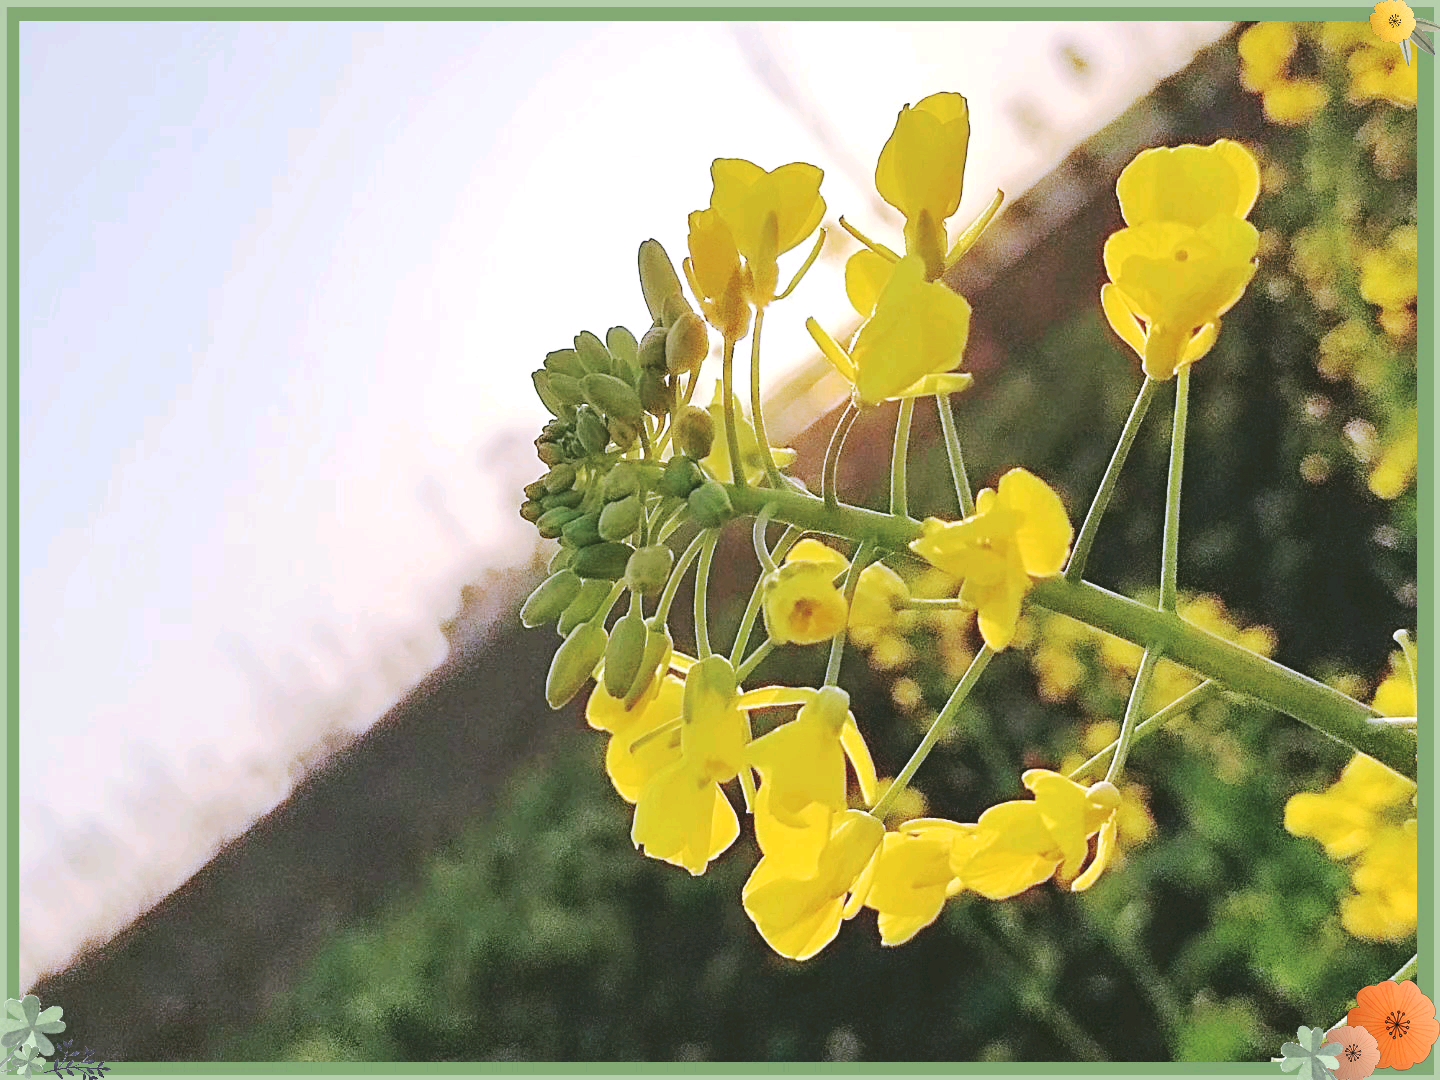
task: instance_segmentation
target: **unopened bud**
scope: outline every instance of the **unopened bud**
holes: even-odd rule
[[[557,624],[557,630],[562,637],[566,636],[577,626],[593,617],[609,594],[611,587],[610,583],[602,580],[584,580],[575,598],[562,614]]]
[[[581,504],[584,498],[584,493],[576,489],[572,489],[567,491],[544,495],[540,501],[546,510],[562,507],[572,508],[577,507]]]
[[[561,535],[564,526],[574,519],[582,516],[580,510],[564,507],[557,507],[547,510],[535,523],[538,531],[543,539],[558,539]]]
[[[669,578],[674,560],[673,552],[667,545],[650,545],[636,550],[627,563],[624,580],[629,587],[645,596],[655,595],[664,587]]]
[[[617,621],[611,631],[608,645],[604,655],[604,683],[606,691],[614,698],[621,699],[625,697],[641,668],[648,640],[648,630],[644,618],[640,614],[633,612]]]
[[[618,450],[623,453],[628,451],[634,447],[638,441],[640,429],[638,424],[629,420],[611,417],[606,425],[610,439]]]
[[[643,509],[639,496],[633,495],[606,505],[599,518],[598,527],[598,537],[609,542],[622,540],[634,533],[641,520]]]
[[[691,458],[681,455],[673,458],[668,462],[655,489],[662,494],[678,498],[687,498],[705,479],[697,463]]]
[[[556,652],[551,663],[546,682],[546,698],[552,709],[559,709],[569,702],[589,681],[606,650],[607,637],[603,627],[587,621],[573,629]]]
[[[547,476],[526,485],[523,490],[526,499],[531,500],[537,500],[550,492],[546,484]]]
[[[706,528],[716,528],[724,525],[736,515],[724,486],[713,480],[706,482],[691,492],[688,499],[690,514],[698,524]]]
[[[534,590],[522,607],[520,614],[521,624],[528,628],[533,628],[558,619],[580,591],[582,583],[579,577],[567,569],[551,575]]]
[[[598,529],[598,514],[588,513],[574,518],[562,526],[561,537],[564,543],[575,548],[586,548],[601,541]]]
[[[692,406],[686,406],[676,419],[674,428],[676,445],[689,457],[699,460],[707,457],[710,453],[714,437],[714,421],[708,411]]]
[[[571,567],[581,578],[615,581],[623,576],[630,557],[635,551],[629,544],[615,542],[603,542],[579,549],[572,558]]]
[[[657,240],[649,239],[640,244],[638,259],[641,286],[647,307],[654,321],[661,323],[668,297],[682,295],[681,283],[673,264],[662,246]]]
[[[641,471],[632,463],[622,461],[616,464],[606,476],[602,488],[603,497],[608,502],[614,502],[635,494],[640,490]]]
[[[664,373],[666,369],[666,346],[668,331],[665,326],[653,326],[641,339],[638,348],[638,359],[643,369],[654,370]]]
[[[570,557],[570,549],[561,547],[556,550],[549,563],[546,571],[553,576],[560,571],[568,568]]]
[[[693,314],[693,310],[682,293],[678,293],[666,299],[662,317],[662,325],[668,329],[673,326],[676,321],[686,314]]]
[[[603,342],[593,333],[585,331],[575,337],[575,351],[580,363],[588,373],[609,373],[613,366],[612,359]]]
[[[625,709],[631,709],[645,694],[657,677],[663,677],[669,666],[673,651],[673,641],[663,627],[658,628],[649,626],[646,647],[641,664],[624,698]]]
[[[666,340],[666,368],[673,375],[694,371],[704,361],[709,351],[708,331],[703,320],[693,312],[688,310],[676,319],[669,329]]]
[[[638,423],[643,415],[643,408],[639,397],[634,389],[623,380],[612,375],[593,374],[586,377],[582,384],[586,400],[606,416]]]
[[[599,415],[587,406],[577,411],[576,432],[581,446],[587,454],[601,454],[609,443],[609,431]]]
[[[537,455],[543,464],[550,466],[557,465],[566,459],[567,455],[565,451],[558,443],[544,440],[537,440],[536,445]]]
[[[526,521],[532,523],[536,523],[547,509],[543,504],[536,500],[527,500],[521,504],[520,511],[520,516]]]
[[[559,404],[569,407],[565,414],[555,414],[558,416],[570,414],[576,406],[583,404],[586,399],[580,379],[565,374],[551,373],[546,381],[550,392]]]
[[[559,417],[567,414],[568,410],[565,404],[555,393],[550,383],[551,374],[543,369],[532,373],[532,379],[536,392],[545,408],[554,416]]]
[[[1120,793],[1114,784],[1109,781],[1102,780],[1090,786],[1087,790],[1087,800],[1101,810],[1112,810],[1118,808],[1122,802]]]
[[[572,463],[562,463],[551,470],[543,480],[547,493],[556,494],[570,490],[574,485],[577,475],[575,467]]]
[[[638,368],[638,343],[632,332],[622,326],[616,326],[607,331],[605,342],[607,349],[613,358],[628,370],[632,370]]]
[[[544,363],[545,368],[548,372],[573,378],[581,378],[586,374],[586,370],[573,349],[554,350],[546,356]]]
[[[663,369],[646,368],[641,371],[638,387],[639,397],[646,411],[657,417],[662,418],[668,413],[675,399]]]

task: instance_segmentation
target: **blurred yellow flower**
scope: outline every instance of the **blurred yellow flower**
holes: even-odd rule
[[[733,477],[728,442],[726,437],[722,385],[717,379],[715,394],[709,409],[715,432],[710,453],[701,463],[710,476],[722,483],[730,483]],[[756,433],[738,398],[732,396],[736,425],[736,433],[742,459],[743,472],[748,482],[757,483],[766,475]],[[775,464],[782,470],[795,462],[797,456],[795,450],[788,448],[771,448]]]
[[[1366,253],[1360,260],[1360,295],[1368,302],[1387,310],[1404,308],[1416,300],[1418,289],[1418,228],[1414,225],[1399,226],[1392,232],[1383,248]]]
[[[1302,792],[1288,799],[1283,826],[1293,835],[1315,839],[1321,842],[1328,857],[1339,860],[1352,857],[1365,849],[1385,824],[1386,812],[1405,807],[1417,791],[1413,783],[1368,756],[1356,754],[1346,767],[1338,781],[1323,793]]]
[[[882,562],[873,562],[861,572],[850,608],[849,629],[853,632],[857,630],[883,631],[893,625],[899,608],[909,597],[909,590],[901,576]]]
[[[1418,64],[1406,64],[1402,53],[1374,45],[1367,45],[1352,53],[1347,62],[1351,79],[1348,97],[1352,103],[1361,104],[1372,101],[1384,101],[1401,107],[1414,108],[1418,99]]]
[[[1013,639],[1023,598],[1031,586],[1031,579],[1059,574],[1068,556],[1073,530],[1059,496],[1039,478],[1019,467],[1003,475],[996,490],[984,489],[977,495],[975,515],[960,522],[945,522],[932,518],[924,522],[924,535],[909,546],[938,569],[964,579],[959,594],[961,602],[976,610],[982,637],[993,650],[1005,649]]]
[[[778,280],[777,257],[802,244],[819,226],[827,207],[819,192],[824,173],[816,166],[799,162],[788,164],[768,172],[744,159],[715,159],[711,171],[713,184],[711,207],[729,228],[739,254],[745,257],[752,278],[753,302],[762,308],[774,298]]]
[[[1391,672],[1381,683],[1375,693],[1372,703],[1377,712],[1386,717],[1416,717],[1418,703],[1416,690],[1402,655],[1396,653],[1391,662]]]
[[[1416,25],[1414,14],[1405,0],[1384,0],[1376,5],[1370,17],[1370,25],[1374,34],[1386,43],[1398,44],[1407,40],[1414,33]]]
[[[1415,934],[1418,921],[1418,842],[1417,819],[1410,819],[1397,826],[1389,826],[1379,832],[1358,860],[1352,875],[1352,884],[1357,893],[1342,901],[1342,924],[1349,933],[1363,939],[1383,941],[1403,940]]]
[[[907,218],[904,231],[907,255],[920,255],[929,281],[941,275],[948,247],[945,221],[955,213],[961,200],[969,137],[968,105],[959,93],[937,93],[901,110],[891,135],[880,153],[875,175],[876,188],[884,200]]]
[[[1415,416],[1411,414],[1399,425],[1398,429],[1385,444],[1378,462],[1370,474],[1368,485],[1371,492],[1381,499],[1393,500],[1408,491],[1415,479],[1418,465],[1418,427]]]
[[[1277,81],[1283,79],[1288,62],[1299,44],[1294,24],[1281,22],[1256,23],[1245,31],[1237,41],[1237,49],[1241,62],[1241,75],[1243,86],[1252,91],[1263,92]]]
[[[862,328],[852,349],[848,353],[812,317],[805,325],[828,360],[852,386],[863,405],[874,405],[886,400],[962,390],[972,381],[969,375],[954,371],[961,364],[968,339],[971,309],[967,301],[939,281],[926,281],[924,264],[918,256],[909,256],[894,265],[875,302],[873,316]]]
[[[1307,123],[1320,113],[1329,101],[1329,92],[1323,83],[1314,79],[1278,80],[1266,88],[1263,95],[1263,104],[1265,115],[1271,122],[1284,126],[1299,126]]]
[[[816,874],[806,878],[788,877],[777,863],[763,856],[741,890],[744,909],[766,942],[780,955],[796,960],[805,960],[818,953],[835,938],[843,920],[857,914],[865,897],[856,888],[879,848],[884,835],[884,824],[864,811],[850,810],[835,816],[831,834],[819,858]]]

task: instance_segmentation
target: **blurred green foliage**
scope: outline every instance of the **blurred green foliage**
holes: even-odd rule
[[[1302,1024],[1330,1026],[1361,987],[1387,977],[1414,952],[1414,941],[1369,944],[1345,934],[1338,916],[1347,870],[1280,826],[1288,797],[1331,784],[1350,755],[1294,721],[1246,703],[1220,698],[1137,745],[1126,773],[1139,822],[1153,819],[1153,834],[1081,897],[1045,885],[1003,904],[964,895],[910,945],[885,951],[866,911],[820,957],[802,965],[775,957],[745,918],[738,892],[758,855],[745,837],[701,879],[640,857],[629,844],[630,809],[609,788],[600,763],[602,737],[579,729],[548,762],[514,777],[504,806],[433,863],[426,888],[326,949],[300,987],[276,1000],[269,1019],[225,1050],[227,1059],[493,1060],[1242,1060],[1267,1059]],[[1177,142],[1259,133],[1268,184],[1253,217],[1269,238],[1258,277],[1193,377],[1180,567],[1181,588],[1221,596],[1233,619],[1274,629],[1278,660],[1367,694],[1383,673],[1394,629],[1414,624],[1416,542],[1413,482],[1381,499],[1369,485],[1386,445],[1415,413],[1415,329],[1362,293],[1363,259],[1415,218],[1414,113],[1387,101],[1346,102],[1344,52],[1315,62],[1333,90],[1318,120],[1292,129],[1263,124],[1258,97],[1243,97],[1238,132],[1197,111]],[[1136,361],[1105,325],[1097,303],[1005,361],[959,401],[958,418],[972,476],[980,484],[1021,463],[1054,483],[1078,522],[1098,481],[1139,382]],[[962,820],[1019,793],[1020,770],[1084,757],[1088,728],[1122,715],[1127,687],[1089,652],[1071,694],[1042,693],[1047,622],[1031,619],[1030,645],[995,661],[915,784],[934,811]],[[849,652],[844,677],[883,776],[900,768],[974,643],[963,628],[916,625],[895,654]],[[1156,399],[1091,559],[1089,579],[1136,595],[1157,586],[1169,392]],[[954,513],[942,447],[916,445],[911,507]],[[760,677],[799,682],[815,659],[792,648],[770,659]],[[1344,365],[1320,345],[1339,325],[1361,326]],[[1349,254],[1314,256],[1317,235]]]

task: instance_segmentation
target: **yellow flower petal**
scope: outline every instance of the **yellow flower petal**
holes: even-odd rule
[[[967,847],[962,869],[954,865],[956,860],[952,852],[952,866],[967,888],[993,900],[1006,899],[1019,894],[1050,878],[1061,864],[1063,857],[1041,816],[1039,806],[1032,800],[1002,803],[985,811],[979,819],[974,851]]]
[[[855,387],[863,403],[874,405],[902,391],[925,376],[950,371],[960,365],[968,338],[971,311],[969,303],[942,283],[926,281],[924,264],[918,257],[908,256],[896,265],[875,306],[875,316],[863,326],[850,357],[857,372]]]
[[[1073,530],[1063,505],[1055,491],[1033,474],[1022,468],[1014,468],[1003,475],[999,482],[997,495],[1002,503],[1021,515],[1021,522],[1015,533],[1015,539],[1026,573],[1034,578],[1058,574],[1063,568],[1068,557]]]
[[[868,319],[874,314],[875,305],[889,280],[896,264],[873,250],[864,249],[858,252],[847,261],[845,273],[846,292],[852,306],[863,318]]]
[[[1116,822],[1113,817],[1101,827],[1097,844],[1096,855],[1083,874],[1071,884],[1071,891],[1082,892],[1091,887],[1108,865],[1116,849],[1118,831]]]
[[[769,636],[777,644],[813,644],[829,640],[845,628],[849,608],[843,594],[833,581],[837,572],[832,564],[818,562],[789,562],[767,576],[763,585],[763,611]]]
[[[1223,138],[1207,147],[1188,145],[1173,148],[1161,147],[1143,151],[1123,170],[1117,184],[1117,194],[1126,224],[1132,227],[1153,223],[1171,222],[1199,228],[1219,215],[1241,220],[1247,216],[1259,195],[1261,173],[1254,157],[1243,145]]]
[[[875,175],[876,187],[882,198],[906,216],[906,252],[913,255],[927,248],[937,249],[942,260],[946,249],[944,221],[954,214],[961,200],[969,136],[968,108],[965,99],[957,93],[937,93],[901,110],[894,129],[881,152]]]
[[[871,754],[854,718],[851,714],[846,719],[841,729],[840,736],[842,748],[852,767],[864,804],[868,807],[873,805],[877,796],[877,775]]]
[[[835,577],[849,569],[849,562],[843,554],[819,540],[812,537],[805,537],[795,544],[785,558],[784,563],[809,563],[833,568]]]

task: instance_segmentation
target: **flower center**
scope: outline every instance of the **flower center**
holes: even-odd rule
[[[1178,262],[1184,262],[1188,260],[1189,254],[1187,250],[1181,249],[1175,252],[1175,260]]]
[[[1397,28],[1402,25],[1402,20],[1398,13],[1392,13],[1389,17],[1388,21],[1390,26]]]
[[[810,600],[805,597],[796,601],[792,613],[792,620],[803,628],[808,628],[813,620],[816,612],[816,605]]]
[[[1352,1062],[1359,1061],[1364,1054],[1358,1044],[1353,1043],[1346,1046],[1343,1053],[1347,1060]]]
[[[1404,1010],[1394,1010],[1385,1016],[1384,1021],[1386,1032],[1392,1039],[1402,1039],[1409,1033],[1410,1023]]]

